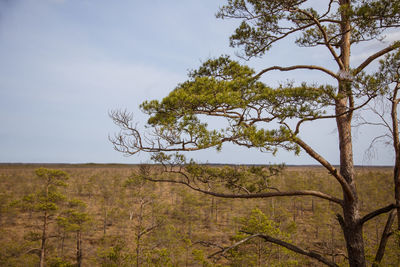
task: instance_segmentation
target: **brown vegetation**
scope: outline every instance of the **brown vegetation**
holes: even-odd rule
[[[337,206],[320,198],[308,197],[283,197],[260,200],[222,199],[198,193],[179,185],[153,183],[139,179],[140,166],[120,165],[52,165],[46,167],[59,169],[69,174],[68,186],[59,190],[66,198],[59,206],[48,226],[46,248],[46,266],[239,266],[319,266],[319,262],[289,251],[279,246],[265,242],[260,238],[251,238],[244,233],[253,231],[262,232],[321,255],[340,266],[348,264],[345,243],[334,215],[339,211]],[[40,258],[40,215],[28,207],[20,205],[25,196],[36,192],[41,185],[35,171],[39,167],[32,165],[1,165],[0,170],[0,219],[1,231],[0,266],[38,266]],[[356,168],[356,177],[359,187],[362,216],[378,208],[392,203],[392,168]],[[329,175],[322,167],[289,167],[276,177],[271,177],[270,184],[282,190],[307,189],[322,191],[332,196],[340,196],[340,186],[325,177]],[[364,227],[368,263],[373,262],[388,216],[382,215],[369,220]],[[395,263],[397,249],[394,238],[389,238],[383,262],[384,267]],[[71,199],[84,203],[87,207],[71,210]],[[79,221],[70,214],[86,214],[88,219]],[[236,243],[245,238],[246,242]]]

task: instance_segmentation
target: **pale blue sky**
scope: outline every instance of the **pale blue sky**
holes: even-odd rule
[[[214,15],[223,1],[207,0],[150,0],[146,1],[130,0],[107,1],[103,0],[0,0],[0,162],[96,162],[101,163],[112,162],[133,163],[148,162],[148,155],[144,154],[127,158],[113,150],[106,136],[118,130],[108,117],[108,110],[120,108],[134,112],[138,121],[142,124],[147,120],[138,110],[138,105],[148,99],[161,98],[186,78],[187,70],[198,67],[201,61],[224,54],[234,55],[235,50],[229,47],[228,39],[237,22],[216,19]],[[256,151],[227,145],[221,154],[211,150],[190,155],[203,162],[256,163],[285,162],[289,164],[315,164],[313,160],[303,154],[299,157],[286,153],[278,153],[277,157]],[[306,63],[330,66],[328,55],[322,50],[315,51],[293,47],[286,43],[281,43],[266,56],[248,63],[257,69],[277,64],[286,65]],[[305,129],[304,139],[310,141],[318,151],[334,164],[338,163],[337,138],[334,132],[335,122],[322,122]],[[357,164],[381,164],[391,165],[393,158],[388,147],[380,149],[379,157],[370,162],[363,160],[363,153],[371,137],[376,133],[371,130],[360,130],[355,139],[355,158]],[[297,72],[290,76],[286,73],[272,73],[263,79],[268,83],[274,85],[281,81],[300,78],[313,81],[325,80],[319,73]],[[359,62],[370,52],[380,47],[375,43],[353,53],[355,62]],[[395,34],[388,37],[399,39],[399,34]]]

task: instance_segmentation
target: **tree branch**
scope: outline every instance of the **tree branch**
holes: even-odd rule
[[[221,198],[234,198],[241,199],[264,198],[276,197],[295,196],[312,196],[327,200],[338,204],[342,206],[343,202],[342,200],[327,194],[320,192],[321,191],[307,190],[288,191],[272,192],[255,193],[247,194],[228,194],[215,192],[206,190],[196,187],[185,181],[180,181],[168,179],[156,179],[148,177],[143,177],[147,180],[154,182],[162,182],[180,184],[184,185],[195,191]]]
[[[361,225],[377,216],[382,215],[380,214],[386,213],[391,211],[397,207],[396,204],[391,204],[387,206],[374,211],[368,214],[361,218],[360,223]]]
[[[325,45],[331,53],[335,60],[337,62],[340,69],[345,69],[344,65],[342,61],[332,46],[329,42],[329,39],[327,34],[320,22],[320,21],[311,14],[303,10],[299,9],[298,10],[299,12],[307,16],[312,20],[314,21],[322,35],[324,39],[324,43]]]
[[[244,233],[252,235],[248,237],[244,242],[239,242],[243,243],[247,241],[252,238],[259,237],[263,239],[268,242],[284,247],[294,252],[299,254],[304,255],[317,260],[322,263],[323,263],[328,266],[334,267],[338,267],[338,265],[328,260],[321,255],[313,251],[309,251],[299,248],[299,247],[281,240],[272,237],[264,234],[253,234],[248,232],[242,231]]]
[[[295,142],[306,151],[306,153],[316,160],[328,170],[336,179],[341,185],[343,189],[345,194],[351,199],[355,199],[352,191],[348,183],[332,165],[320,155],[315,151],[307,144],[304,141],[297,137],[294,137],[294,142]]]
[[[232,249],[254,238],[259,236],[259,234],[256,234],[252,235],[243,239],[238,242],[237,242],[231,246],[223,248],[221,250],[214,253],[208,256],[208,258],[211,258],[219,254],[223,254]]]
[[[161,223],[158,223],[150,227],[145,229],[138,234],[139,238],[140,237],[152,231],[161,225]]]
[[[271,40],[262,46],[257,46],[252,53],[252,55],[248,55],[246,58],[244,55],[237,55],[241,58],[245,60],[248,60],[255,55],[256,55],[264,51],[270,46],[274,43],[278,42],[278,41],[283,39],[292,34],[306,29],[315,25],[315,23],[311,23],[306,25],[295,28],[291,28],[291,29],[285,32],[282,32],[280,36],[271,36],[275,38],[273,38],[269,37],[273,40]],[[245,41],[241,41],[244,43],[248,45],[251,45],[251,43]],[[253,45],[255,44],[253,43],[252,43]]]
[[[29,250],[24,253],[27,254],[38,254],[36,255],[40,256],[41,249],[39,248],[30,248]]]
[[[302,119],[297,123],[295,132],[293,133],[296,135],[300,132],[300,128],[301,124],[302,124],[309,121],[313,121],[321,119],[330,119],[337,118],[344,115],[352,113],[357,110],[361,109],[369,103],[375,96],[373,97],[369,97],[367,101],[366,101],[362,104],[356,107],[351,108],[346,111],[341,113],[342,114],[329,115],[314,117],[310,118],[306,118]]]
[[[383,49],[377,52],[369,57],[356,68],[353,72],[353,76],[355,76],[358,74],[373,61],[383,55],[392,51],[400,47],[400,42],[395,42],[390,46]]]
[[[384,230],[382,233],[382,234],[378,250],[377,251],[372,267],[378,267],[384,255],[387,242],[391,234],[390,231],[395,218],[396,210],[392,210],[389,214]]]
[[[273,66],[265,69],[261,71],[256,75],[255,76],[256,80],[258,78],[265,73],[274,70],[285,71],[289,71],[299,69],[303,69],[318,70],[326,73],[336,79],[339,79],[338,75],[331,71],[323,67],[314,65],[295,65],[293,66],[287,67]]]

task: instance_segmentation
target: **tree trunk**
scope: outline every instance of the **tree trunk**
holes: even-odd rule
[[[137,242],[136,247],[136,267],[139,267],[140,265],[140,237],[139,234],[136,238],[136,244]]]
[[[400,149],[398,148],[396,152],[396,161],[394,169],[394,176],[395,196],[395,200],[397,207],[397,220],[398,222],[397,229],[400,233]],[[397,240],[398,248],[400,251],[400,235],[397,235],[398,239]],[[397,258],[397,265],[400,265],[400,256],[398,253]]]
[[[79,229],[76,234],[77,234],[77,249],[76,253],[77,259],[77,266],[80,267],[82,266],[82,237],[81,232]]]
[[[140,245],[142,233],[143,225],[143,212],[145,211],[143,211],[145,203],[145,200],[141,199],[140,202],[140,207],[138,217],[138,223],[136,233],[136,266],[139,267],[140,263]]]
[[[355,267],[361,267],[366,266],[364,248],[364,244],[362,226],[360,219],[359,204],[354,177],[354,171],[352,147],[351,124],[351,113],[347,114],[347,98],[342,98],[336,102],[336,115],[343,114],[337,117],[337,124],[339,136],[340,158],[340,174],[346,180],[350,187],[352,192],[352,196],[349,196],[345,191],[344,193],[343,218],[341,224],[346,242],[346,244],[350,266]],[[339,84],[339,93],[344,95],[348,85],[344,84]]]
[[[395,199],[397,207],[398,229],[400,232],[400,155],[399,153],[396,157],[396,161],[394,175],[395,193]],[[400,246],[400,243],[399,244]]]
[[[398,221],[397,230],[400,231],[400,142],[399,137],[398,116],[397,111],[398,101],[397,97],[399,88],[399,84],[395,87],[392,102],[392,108],[391,112],[393,132],[393,144],[395,152],[394,178],[395,196],[395,202],[397,206],[397,217]],[[398,255],[397,260],[397,264],[400,265],[400,255]],[[400,235],[397,241],[400,250]]]
[[[359,202],[354,177],[354,170],[352,144],[351,124],[353,112],[352,109],[354,105],[354,98],[352,94],[351,82],[345,79],[341,79],[338,85],[338,95],[340,98],[336,100],[335,107],[336,119],[338,131],[340,156],[340,174],[346,181],[350,188],[352,195],[349,195],[344,189],[343,218],[340,218],[340,222],[345,238],[350,267],[362,267],[366,266],[362,225],[360,222],[360,215]],[[340,50],[341,50],[340,59],[342,65],[340,71],[348,75],[350,68],[351,27],[348,9],[346,8],[351,6],[350,0],[340,0],[340,5],[343,9],[341,13],[341,32],[342,36]]]
[[[347,252],[348,250],[349,265],[352,267],[362,267],[366,266],[364,250],[364,244],[362,232],[362,228],[363,227],[358,224],[359,223],[350,225],[346,222],[346,226],[344,229],[344,234],[346,242]]]
[[[45,249],[47,237],[47,212],[44,212],[44,218],[42,230],[41,245],[40,256],[40,260],[39,265],[40,267],[44,267],[45,261]]]

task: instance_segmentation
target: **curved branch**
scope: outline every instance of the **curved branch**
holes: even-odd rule
[[[164,182],[169,183],[182,184],[186,186],[195,191],[200,192],[204,194],[211,195],[216,197],[225,198],[250,199],[255,198],[267,198],[274,197],[297,196],[312,196],[327,200],[338,204],[342,206],[343,202],[342,200],[327,194],[323,193],[319,191],[309,190],[286,191],[272,192],[255,193],[247,194],[228,194],[215,192],[202,189],[194,186],[187,182],[168,179],[156,179],[148,177],[143,177],[147,180],[154,182]]]
[[[323,263],[328,266],[334,267],[338,267],[338,265],[333,262],[332,262],[325,258],[321,255],[313,251],[309,251],[302,249],[301,248],[297,246],[284,241],[272,237],[268,235],[262,234],[253,234],[248,232],[242,231],[244,233],[252,235],[246,239],[246,241],[252,238],[259,237],[263,239],[268,242],[284,247],[294,252],[299,254],[304,255],[317,260],[322,263]]]
[[[398,207],[397,206],[396,204],[391,204],[387,206],[374,211],[368,214],[361,218],[359,223],[362,225],[363,224],[369,220],[373,219],[373,218],[382,214],[385,213],[389,212]]]
[[[321,16],[319,17],[322,18],[323,18],[328,15],[331,11],[332,5],[334,1],[335,0],[330,0],[328,7],[328,10]],[[324,19],[330,22],[339,23],[340,23],[340,21],[328,19]],[[321,22],[325,20],[320,20]]]
[[[332,174],[341,185],[343,189],[345,194],[351,199],[354,200],[354,196],[352,191],[348,183],[347,182],[338,172],[331,164],[315,151],[301,139],[297,137],[294,137],[294,142],[295,142],[306,151],[306,153],[319,162]]]
[[[390,46],[383,49],[377,52],[369,57],[356,68],[353,72],[353,76],[357,75],[358,74],[373,61],[381,56],[386,54],[398,48],[400,48],[400,42],[395,42]]]
[[[293,66],[287,67],[273,66],[265,69],[259,72],[255,77],[256,78],[258,78],[265,73],[274,70],[285,71],[289,71],[299,69],[303,69],[318,70],[324,72],[329,75],[338,80],[339,80],[339,77],[333,72],[323,67],[314,65],[295,65]]]

